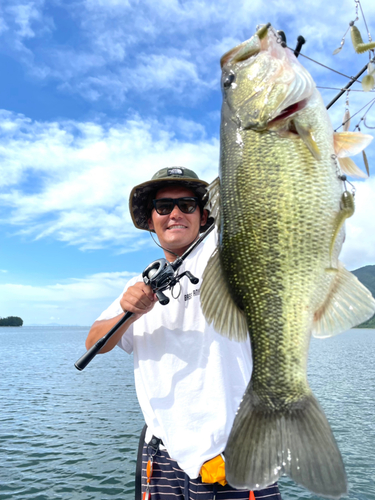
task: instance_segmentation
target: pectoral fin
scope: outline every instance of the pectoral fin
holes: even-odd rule
[[[358,325],[371,318],[375,311],[375,301],[370,292],[354,275],[345,269],[343,265],[339,263],[338,271],[335,275],[330,292],[325,302],[320,309],[315,312],[312,336],[321,338],[333,336]]]
[[[317,144],[314,136],[310,128],[305,127],[298,123],[298,120],[294,120],[293,122],[297,132],[305,144],[312,154],[317,160],[321,160],[321,153]]]
[[[231,296],[228,287],[222,268],[218,249],[216,249],[209,260],[203,275],[201,290],[200,295],[203,314],[209,324],[213,323],[215,330],[225,336],[238,341],[243,341],[247,339],[248,331],[246,318],[242,310],[236,305]]]
[[[367,134],[363,134],[360,132],[345,132],[333,133],[334,139],[334,148],[336,155],[340,158],[348,157],[349,156],[353,156],[359,153],[369,145],[373,139],[372,135]]]

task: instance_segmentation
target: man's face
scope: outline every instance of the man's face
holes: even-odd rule
[[[207,220],[207,210],[201,215],[199,207],[191,214],[186,214],[180,211],[176,204],[171,213],[167,215],[159,215],[153,207],[151,217],[148,222],[150,229],[155,231],[162,247],[169,249],[181,256],[188,247],[198,238],[200,227],[206,224]],[[195,197],[194,192],[184,187],[170,186],[159,190],[154,199],[167,198]],[[168,253],[168,258],[171,256]]]

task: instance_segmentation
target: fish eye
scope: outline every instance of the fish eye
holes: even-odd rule
[[[227,75],[223,82],[223,85],[224,89],[228,89],[234,81],[235,79],[235,75],[232,73],[231,73]]]

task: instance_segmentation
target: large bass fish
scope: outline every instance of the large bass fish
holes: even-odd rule
[[[356,153],[368,144],[372,137],[356,133],[334,134],[327,112],[310,74],[303,68],[289,49],[283,47],[276,32],[268,25],[259,30],[252,38],[225,54],[221,60],[223,99],[222,111],[220,176],[209,188],[212,210],[220,230],[220,244],[208,263],[203,279],[201,294],[203,313],[218,331],[236,340],[245,340],[250,333],[253,357],[253,374],[238,411],[225,451],[227,481],[234,487],[259,490],[273,483],[284,473],[319,495],[336,498],[346,493],[347,485],[343,462],[327,420],[307,381],[307,357],[311,334],[320,337],[333,335],[357,325],[372,316],[375,311],[375,302],[370,293],[338,260],[344,237],[344,220],[354,212],[353,193],[347,189],[339,158]]]

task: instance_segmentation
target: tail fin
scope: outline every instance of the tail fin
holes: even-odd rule
[[[287,474],[295,481],[318,495],[338,499],[347,492],[346,474],[341,456],[328,422],[317,400],[311,393],[302,401],[284,410],[267,411],[260,406],[259,399],[253,391],[251,384],[246,391],[233,425],[225,452],[227,482],[233,487],[254,490],[262,489],[273,483],[283,474]]]

